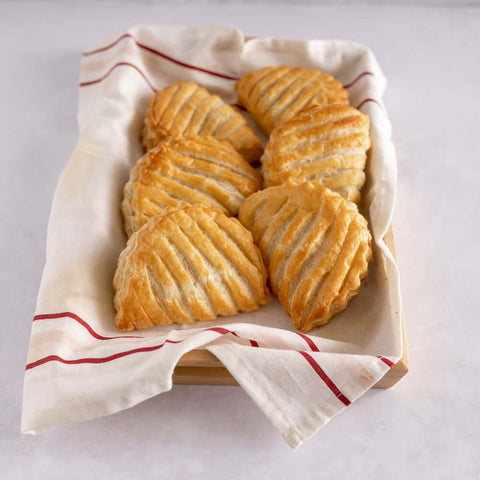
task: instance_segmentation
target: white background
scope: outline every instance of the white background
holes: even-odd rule
[[[480,478],[479,344],[480,192],[478,181],[480,174],[480,5],[430,1],[402,6],[400,2],[372,1],[367,4],[295,1],[288,4],[271,0],[265,3],[232,1],[132,2],[0,2],[0,209],[1,213],[0,246],[1,335],[0,342],[0,478],[98,479],[269,478],[467,479]],[[247,35],[308,39],[338,38],[355,40],[373,49],[389,81],[385,101],[392,122],[399,167],[399,189],[394,226],[401,276],[411,371],[392,390],[368,392],[296,451],[291,450],[246,394],[238,387],[175,386],[172,391],[116,415],[79,424],[57,428],[37,437],[19,435],[23,377],[32,317],[45,256],[45,243],[49,209],[57,181],[77,138],[76,109],[80,55],[93,40],[140,23],[169,24],[224,23],[238,27]]]

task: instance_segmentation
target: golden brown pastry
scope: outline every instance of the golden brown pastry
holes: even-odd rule
[[[193,137],[174,139],[161,143],[147,153],[130,172],[130,178],[124,189],[124,197],[121,207],[125,222],[124,227],[128,235],[139,229],[151,216],[159,214],[166,206],[178,206],[184,202],[188,204],[200,203],[213,208],[218,208],[229,215],[236,215],[241,204],[246,197],[260,189],[261,181],[257,173],[229,143],[216,140],[212,137]]]
[[[245,75],[234,85],[240,103],[245,106],[265,133],[269,135],[278,121],[288,118],[301,109],[313,104],[328,104],[332,103],[348,105],[348,94],[340,82],[336,81],[331,75],[323,73],[317,70],[312,70],[282,66],[277,67],[269,66]]]
[[[198,205],[179,208],[169,207],[161,215],[154,217],[130,238],[125,249],[120,255],[113,283],[115,292],[114,305],[116,312],[115,320],[118,329],[124,331],[174,323],[189,323],[199,320],[211,320],[220,315],[232,315],[242,311],[252,311],[271,300],[267,285],[267,273],[260,253],[254,244],[250,232],[244,228],[238,220],[224,215],[221,211]]]
[[[171,137],[187,136],[193,134],[201,136],[213,136],[217,139],[229,141],[236,150],[242,154],[249,163],[258,161],[263,151],[262,144],[247,124],[242,115],[229,105],[225,103],[216,95],[212,95],[204,88],[192,82],[176,82],[155,94],[149,103],[142,133],[143,146],[147,150],[151,149],[161,141]]]
[[[266,186],[279,185],[288,180],[298,183],[305,181],[322,184],[337,192],[350,201],[359,202],[361,195],[360,191],[365,181],[365,173],[366,153],[370,146],[369,133],[369,117],[352,107],[345,105],[329,105],[323,106],[313,105],[297,112],[292,118],[278,124],[272,133],[262,158],[262,172]]]
[[[282,305],[292,318],[296,328],[307,332],[313,328],[327,323],[333,315],[344,310],[352,298],[359,293],[361,280],[368,275],[368,263],[372,255],[370,246],[371,238],[366,220],[358,211],[356,205],[325,187],[307,182],[296,185],[288,183],[263,190],[248,197],[239,210],[239,220],[252,232],[255,243],[259,246],[269,273],[271,289],[277,294]]]

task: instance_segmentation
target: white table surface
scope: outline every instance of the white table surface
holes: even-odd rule
[[[0,158],[1,260],[0,277],[2,333],[0,343],[0,479],[153,478],[276,478],[461,479],[480,478],[479,352],[479,315],[480,223],[479,219],[480,131],[480,8],[433,6],[289,6],[185,1],[158,6],[148,2],[74,2],[0,3]],[[177,386],[167,393],[113,416],[57,428],[36,437],[19,435],[22,389],[30,327],[45,256],[46,230],[51,200],[59,175],[74,146],[77,137],[76,108],[80,53],[92,40],[140,23],[174,24],[225,23],[239,27],[245,34],[294,38],[347,38],[372,47],[390,82],[384,99],[390,114],[399,167],[399,190],[394,225],[402,283],[411,371],[391,390],[368,392],[297,450],[292,451],[243,390],[235,387]]]

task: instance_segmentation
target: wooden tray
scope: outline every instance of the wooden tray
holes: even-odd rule
[[[173,378],[173,384],[212,385],[234,386],[238,384],[221,362],[212,354],[206,350],[194,350],[187,353],[181,357],[174,371]],[[406,339],[404,319],[402,314],[402,328],[403,354],[399,362],[388,371],[373,388],[385,389],[391,387],[399,381],[409,370],[408,353]],[[395,249],[392,228],[389,228],[385,237],[385,242],[395,256]]]

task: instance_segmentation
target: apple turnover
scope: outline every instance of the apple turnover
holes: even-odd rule
[[[366,220],[358,211],[356,205],[323,186],[306,182],[298,185],[287,183],[260,191],[247,198],[240,209],[239,219],[252,233],[255,242],[262,253],[269,275],[272,291],[277,294],[282,305],[292,318],[296,328],[305,332],[329,322],[332,316],[344,310],[352,298],[359,293],[361,281],[368,275],[368,264],[371,258],[371,237]]]
[[[329,105],[323,106],[313,105],[297,112],[292,118],[278,124],[273,131],[262,158],[262,172],[266,186],[279,185],[289,180],[298,183],[305,181],[322,184],[337,192],[350,201],[359,202],[361,197],[361,189],[365,181],[365,173],[366,153],[370,146],[369,133],[369,117],[352,107],[345,105]]]
[[[260,252],[253,242],[251,233],[243,227],[238,220],[225,215],[218,210],[198,205],[179,208],[169,207],[160,215],[153,218],[128,239],[126,248],[120,255],[113,282],[114,290],[115,321],[118,329],[124,331],[174,323],[189,323],[199,320],[212,320],[221,315],[233,315],[243,311],[251,311],[270,301],[270,294],[267,285],[267,274]]]
[[[332,103],[348,105],[348,94],[340,82],[334,79],[331,75],[323,73],[317,70],[312,70],[282,66],[277,67],[269,66],[245,75],[234,85],[239,101],[248,110],[265,133],[269,136],[277,122],[293,115],[299,110],[313,104],[328,104]]]
[[[171,139],[159,144],[140,159],[130,173],[130,178],[124,188],[124,196],[121,207],[125,231],[130,235],[148,221],[149,218],[160,213],[166,206],[178,206],[183,203],[192,204],[200,203],[213,208],[218,208],[228,215],[237,215],[240,206],[246,197],[260,189],[261,180],[258,174],[228,142],[221,142],[212,137],[204,137],[193,136],[188,138]]]
[[[149,150],[161,141],[171,137],[187,136],[193,134],[201,136],[212,136],[220,140],[227,140],[250,163],[258,161],[263,151],[261,142],[247,124],[242,115],[229,105],[223,102],[219,96],[210,94],[207,90],[193,82],[176,82],[155,94],[149,103],[142,133],[142,142],[145,149]]]

